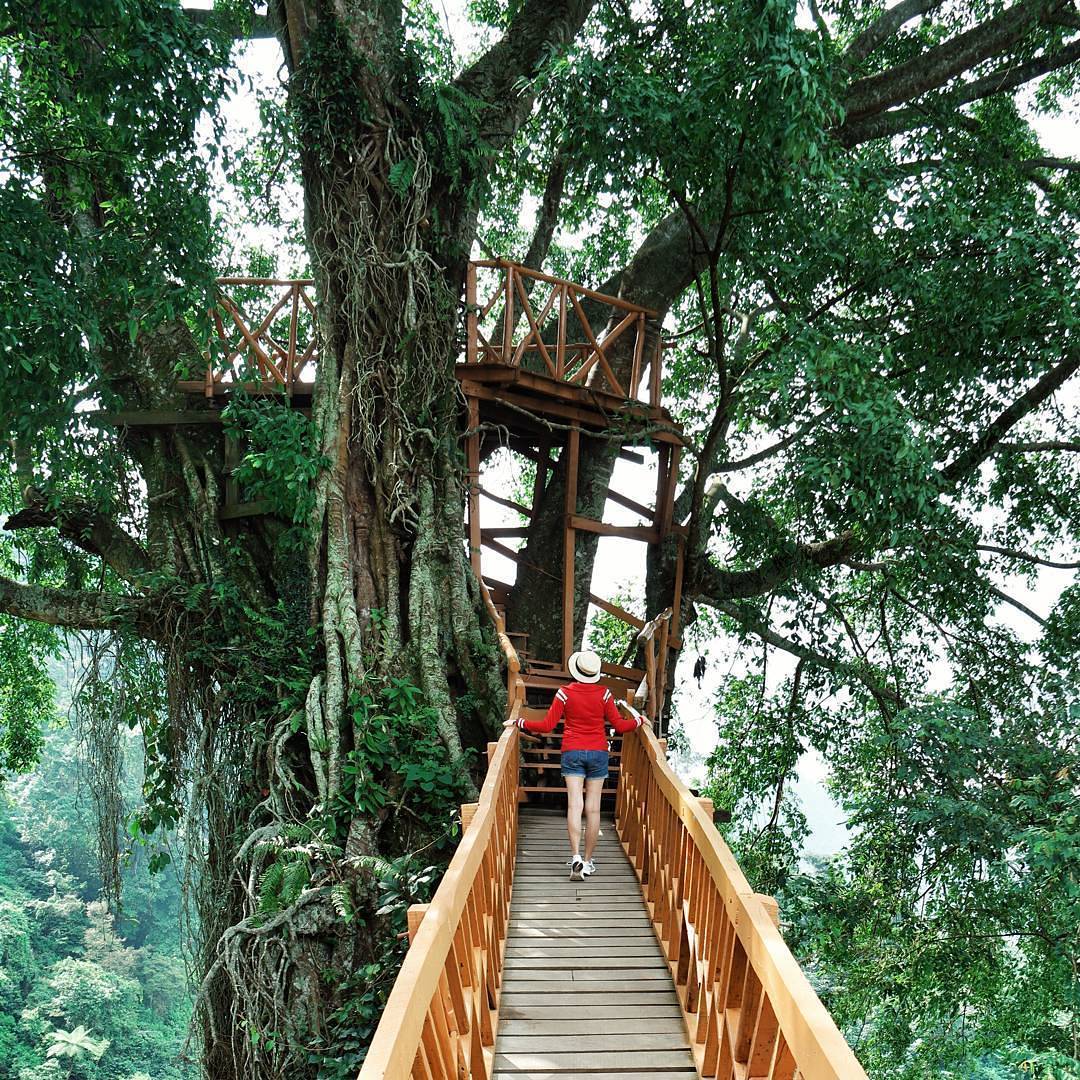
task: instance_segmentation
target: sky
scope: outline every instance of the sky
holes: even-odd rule
[[[728,679],[742,671],[746,658],[737,648],[710,641],[704,648],[708,666],[699,686],[691,674],[700,650],[689,640],[677,667],[676,709],[692,752],[674,763],[691,785],[704,777],[704,758],[717,744],[713,702]],[[826,766],[812,751],[802,759],[794,788],[812,827],[806,846],[807,854],[830,854],[842,848],[847,838],[842,812],[826,790]],[[240,47],[237,62],[249,81],[245,89],[231,100],[225,114],[234,140],[258,124],[258,95],[273,88],[281,76],[279,50],[275,41],[259,40]],[[602,538],[591,591],[608,598],[622,592],[644,595],[645,546],[638,542],[615,538]],[[1036,118],[1034,125],[1049,155],[1075,157],[1080,151],[1080,103],[1075,103],[1059,116]],[[1075,579],[1074,571],[1042,570],[1033,586],[1019,580],[1007,584],[1007,590],[1044,615],[1052,606],[1061,590]],[[465,17],[465,0],[434,0],[462,62],[483,46],[485,37]],[[655,460],[650,456],[644,466],[620,460],[616,467],[611,487],[633,497],[655,489]],[[511,468],[505,460],[491,464],[482,483],[490,489],[505,492],[512,486]],[[775,686],[792,673],[795,659],[771,649],[768,668],[770,684]],[[514,581],[514,565],[494,552],[484,551],[484,570],[500,580]],[[518,525],[514,513],[484,499],[483,518],[485,526]],[[1033,636],[1033,623],[1011,608],[1005,607],[996,616],[1027,637]],[[638,524],[640,518],[609,501],[603,519],[618,524]],[[233,236],[237,248],[265,238],[239,227]],[[209,0],[187,6],[210,6]]]

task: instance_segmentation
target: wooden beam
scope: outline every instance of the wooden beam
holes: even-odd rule
[[[662,538],[670,532],[674,508],[675,495],[678,479],[678,470],[682,447],[674,444],[669,448],[667,453],[668,461],[662,500],[657,504],[658,512],[657,524]]]
[[[496,503],[519,512],[528,517],[532,518],[532,511],[527,507],[520,503],[500,496],[480,486],[479,491],[481,495]]]
[[[471,365],[477,363],[477,340],[478,316],[476,292],[477,284],[475,264],[470,262],[467,268],[466,291],[466,303],[467,307],[466,326],[467,331],[466,342],[466,363]]]
[[[466,454],[468,489],[470,563],[476,576],[481,578],[481,546],[482,538],[480,518],[480,468],[479,405],[475,398],[468,398],[468,422],[471,433],[466,440]]]
[[[481,545],[495,551],[501,555],[517,564],[522,562],[520,553],[506,546],[496,539],[487,535],[482,532],[480,541]]]
[[[606,431],[611,425],[612,415],[637,420],[644,424],[655,422],[672,424],[669,418],[659,415],[651,415],[648,407],[620,399],[613,395],[586,388],[580,388],[520,369],[506,368],[507,372],[519,372],[513,379],[488,379],[479,365],[460,364],[455,371],[466,397],[474,396],[493,402],[505,402],[538,417],[546,414],[563,419],[574,420],[593,428]],[[650,439],[663,444],[684,443],[684,438],[672,426],[672,430],[658,430],[650,433]],[[490,381],[502,383],[498,389],[486,385]],[[597,397],[601,399],[593,408],[590,402]]]
[[[528,535],[529,528],[525,526],[511,526],[507,527],[486,527],[481,529],[481,534],[483,538],[511,538],[524,537]]]
[[[97,411],[85,414],[91,422],[102,425],[135,427],[140,426],[156,427],[213,424],[219,425],[223,422],[220,411],[210,409],[200,410],[153,410],[109,412]],[[204,386],[200,381],[199,386]]]
[[[213,396],[223,396],[233,392],[242,391],[253,394],[268,394],[280,396],[283,401],[288,400],[281,383],[275,380],[232,382],[217,380],[213,382],[212,388],[208,388],[204,379],[198,380],[179,380],[176,384],[177,388],[184,392],[210,396],[209,389],[213,391]],[[310,395],[314,388],[314,383],[298,382],[292,388],[293,395]]]
[[[660,537],[659,531],[655,527],[649,526],[623,526],[606,523],[578,515],[571,515],[567,522],[569,527],[605,536],[614,536],[654,543],[658,541]]]
[[[221,507],[218,516],[219,520],[230,520],[267,514],[271,512],[269,503],[263,500],[234,504]]]
[[[592,604],[638,630],[642,630],[646,625],[644,621],[612,603],[590,593],[589,599]]]
[[[280,287],[297,285],[302,286],[314,286],[314,279],[288,279],[241,277],[224,277],[217,279],[217,284],[225,286],[241,285],[264,286],[273,286]]]
[[[654,519],[654,511],[649,507],[635,501],[609,487],[606,498],[650,520]]]
[[[564,479],[566,524],[564,530],[563,616],[563,658],[564,665],[575,650],[574,618],[576,535],[572,522],[576,515],[580,437],[580,432],[575,428],[568,433],[564,464],[565,472]]]

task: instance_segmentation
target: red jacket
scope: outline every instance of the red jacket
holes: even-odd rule
[[[535,733],[547,733],[553,730],[561,718],[565,720],[561,751],[582,750],[607,751],[607,742],[606,723],[611,725],[618,734],[633,730],[642,724],[641,718],[625,718],[620,714],[610,691],[599,683],[583,683],[575,681],[564,686],[557,691],[550,707],[542,720],[518,719],[518,726],[523,730]]]

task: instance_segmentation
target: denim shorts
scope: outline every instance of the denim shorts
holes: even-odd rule
[[[607,751],[587,750],[572,750],[561,753],[561,773],[563,777],[574,776],[584,777],[589,780],[608,778],[608,769],[609,755]]]

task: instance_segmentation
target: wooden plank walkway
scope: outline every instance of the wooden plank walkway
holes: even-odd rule
[[[697,1080],[696,1072],[671,974],[657,942],[635,874],[617,838],[613,821],[606,816],[595,856],[598,872],[584,882],[569,881],[565,816],[521,810],[494,1066],[494,1080],[645,1080],[648,1076],[674,1080]]]

